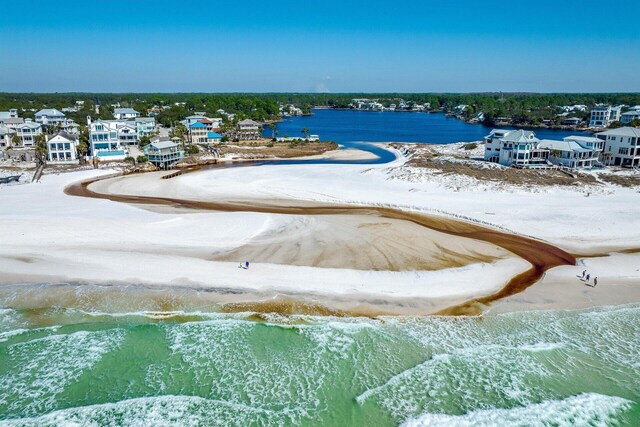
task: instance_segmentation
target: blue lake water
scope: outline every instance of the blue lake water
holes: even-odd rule
[[[490,132],[492,128],[477,124],[470,124],[452,117],[448,117],[441,113],[405,113],[315,109],[312,116],[290,117],[276,125],[280,136],[302,136],[302,128],[308,128],[311,134],[318,134],[322,140],[331,140],[346,146],[352,146],[358,142],[402,142],[443,144],[481,140]],[[533,129],[537,136],[542,139],[559,139],[571,135],[591,135],[584,132],[546,129]],[[264,133],[266,137],[271,137],[271,129],[266,128]]]

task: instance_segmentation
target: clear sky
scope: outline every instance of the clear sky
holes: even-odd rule
[[[0,0],[0,91],[62,92],[67,91],[111,92],[290,92],[454,92],[493,91],[570,92],[640,92],[640,2],[540,0],[536,1],[448,0],[288,1],[239,0],[217,1],[57,1]]]

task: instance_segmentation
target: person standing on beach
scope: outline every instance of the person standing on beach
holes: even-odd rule
[[[597,283],[597,279],[599,278],[595,277],[594,278],[594,282],[593,287],[596,287]]]
[[[584,278],[586,274],[586,270],[583,270],[582,274],[582,278]]]
[[[590,274],[587,274],[586,277],[586,282],[588,283],[590,279]]]

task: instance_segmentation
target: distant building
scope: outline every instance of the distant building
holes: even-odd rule
[[[7,126],[0,125],[0,149],[4,149],[12,145],[12,139],[13,135],[17,132],[11,128],[5,127]]]
[[[640,129],[629,127],[621,127],[623,128],[613,129],[602,132],[596,134],[596,137],[604,141],[604,150],[602,154],[602,162],[606,165],[629,167],[635,167],[640,166]]]
[[[116,120],[130,119],[134,119],[135,118],[140,117],[140,113],[135,110],[131,108],[115,108],[114,111],[113,115]]]
[[[247,140],[257,140],[261,138],[261,124],[249,119],[238,122],[236,130],[231,130],[225,133],[225,136],[232,140],[240,140],[238,141]]]
[[[184,158],[184,152],[177,143],[170,140],[165,140],[163,141],[153,142],[144,148],[144,152],[150,162],[156,166],[165,169],[171,166],[183,158]]]
[[[549,151],[539,147],[539,141],[535,136],[534,132],[522,130],[513,131],[509,130],[494,129],[485,139],[485,160],[506,166],[529,167],[536,167],[543,166],[548,164]]]
[[[636,120],[640,120],[640,110],[632,110],[621,114],[620,120],[623,125],[627,125],[633,121]]]
[[[598,105],[591,110],[589,125],[590,127],[607,128],[611,123],[620,120],[621,110],[622,107],[613,107],[606,105]]]
[[[560,123],[564,126],[578,126],[582,124],[582,119],[574,117],[572,117],[564,120]]]
[[[13,119],[18,118],[18,114],[17,109],[11,109],[8,111],[0,111],[0,125],[3,125],[7,119]]]
[[[218,144],[222,142],[222,135],[219,134],[215,132],[208,132],[207,135],[207,143],[210,144]]]
[[[207,125],[197,120],[188,127],[189,135],[191,143],[198,144],[207,144],[207,135],[209,131],[207,128]]]
[[[62,132],[59,133],[47,139],[47,161],[52,163],[65,164],[78,163],[77,149],[78,141],[76,137]]]
[[[35,121],[40,124],[44,126],[56,126],[60,124],[65,121],[65,115],[60,111],[56,109],[43,109],[35,113]]]
[[[586,148],[572,140],[541,140],[538,145],[539,149],[549,150],[549,161],[553,164],[570,168],[590,168],[594,166],[598,163],[598,154],[592,149]]]

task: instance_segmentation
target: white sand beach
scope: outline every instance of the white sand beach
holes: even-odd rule
[[[112,173],[102,170],[44,176],[42,183],[0,187],[0,242],[0,283],[66,282],[91,283],[128,283],[164,286],[186,286],[259,291],[266,295],[313,295],[316,301],[329,303],[332,296],[363,296],[392,299],[420,298],[430,312],[498,291],[514,276],[530,268],[530,263],[488,242],[447,235],[404,221],[356,215],[292,215],[244,212],[211,212],[125,203],[65,195],[63,189],[74,182]],[[640,247],[640,231],[637,208],[640,195],[633,189],[610,186],[585,193],[584,189],[548,188],[543,190],[485,186],[480,188],[461,179],[458,188],[425,174],[418,179],[406,167],[400,156],[394,163],[379,165],[272,165],[202,170],[163,181],[161,172],[106,179],[89,185],[90,190],[100,193],[252,204],[291,205],[317,203],[387,206],[468,220],[545,240],[573,253],[604,255],[579,261],[579,265],[553,268],[536,285],[495,305],[500,310],[543,308],[551,305],[573,307],[640,301],[640,254],[608,253]],[[576,278],[586,267],[601,279],[597,288],[588,288]],[[238,261],[251,260],[250,270],[238,269]],[[587,202],[590,209],[580,209]]]

